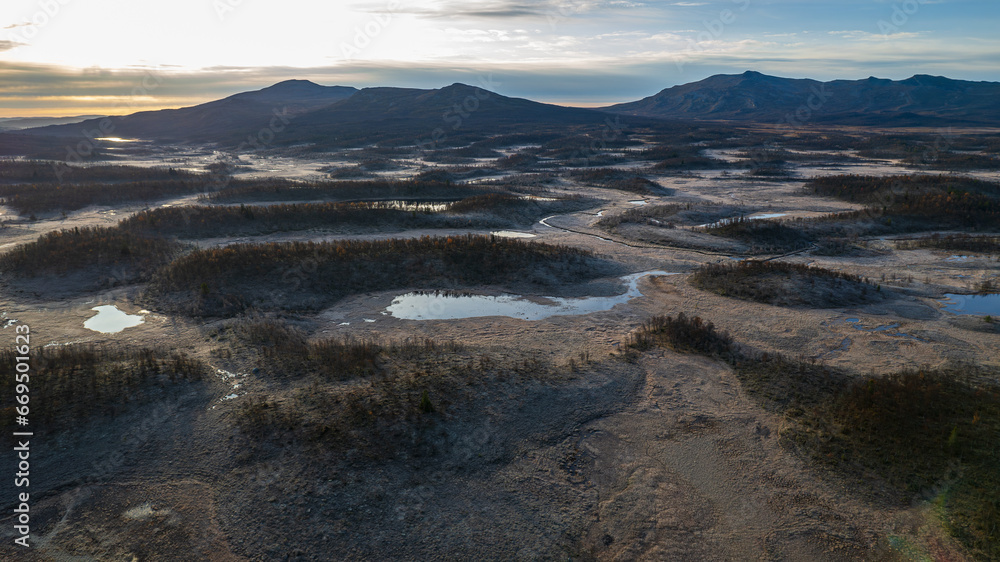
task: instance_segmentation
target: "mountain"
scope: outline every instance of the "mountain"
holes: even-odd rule
[[[110,118],[114,128],[106,136],[149,139],[164,141],[213,141],[219,138],[253,134],[269,126],[278,113],[285,119],[343,100],[357,92],[357,88],[338,86],[322,86],[306,80],[288,80],[260,90],[240,93],[219,100],[184,108],[141,112],[121,117]],[[56,136],[79,136],[84,131],[100,130],[102,119],[92,119],[75,124],[51,126],[25,130],[20,133]]]
[[[282,135],[282,142],[338,140],[368,136],[373,139],[392,137],[403,143],[439,142],[448,136],[476,132],[494,132],[528,124],[533,126],[586,124],[591,125],[603,123],[607,116],[591,109],[571,108],[508,97],[477,87],[458,83],[439,89],[419,89],[380,87],[363,89],[347,99],[296,118]]]
[[[605,107],[603,111],[628,115],[672,119],[719,120],[764,123],[864,125],[897,126],[1000,125],[1000,83],[964,81],[919,74],[901,81],[874,78],[823,82],[814,80],[781,78],[748,71],[739,75],[716,75],[697,82],[672,87],[638,101]]]
[[[65,124],[78,123],[85,120],[104,117],[100,115],[85,115],[83,116],[57,117],[34,117],[12,118],[0,118],[0,131],[7,130],[15,130]]]

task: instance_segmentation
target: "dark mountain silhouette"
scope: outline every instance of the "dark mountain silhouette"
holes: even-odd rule
[[[824,82],[808,79],[788,79],[748,71],[738,75],[716,75],[697,82],[672,87],[638,101],[610,106],[601,110],[628,115],[672,119],[718,120],[765,123],[800,123],[891,126],[1000,125],[1000,83],[964,81],[926,75],[917,75],[901,81],[873,78]]]
[[[591,109],[571,108],[508,97],[477,87],[457,83],[443,88],[430,90],[380,87],[363,89],[348,99],[304,115],[294,121],[282,136],[282,142],[310,141],[342,143],[348,139],[368,136],[373,140],[392,138],[401,143],[438,144],[455,135],[482,132],[503,132],[519,125],[543,126],[552,125],[601,125],[608,117]]]
[[[144,112],[113,119],[114,131],[109,135],[171,142],[216,142],[226,146],[285,145],[306,142],[321,145],[342,145],[390,138],[402,143],[418,143],[436,145],[459,133],[487,132],[526,124],[534,126],[584,124],[599,125],[609,118],[606,114],[590,109],[570,108],[503,96],[477,87],[457,83],[440,89],[421,89],[382,87],[362,89],[320,86],[307,81],[286,81],[262,90],[239,94],[220,100],[182,109]],[[43,127],[19,132],[23,134],[53,136],[80,136],[84,130],[97,130],[101,120],[91,120],[71,125]],[[259,132],[273,126],[275,134],[259,138]]]
[[[338,86],[322,86],[306,80],[288,80],[260,90],[240,93],[219,100],[184,108],[141,112],[125,116],[111,118],[113,129],[108,136],[174,141],[212,141],[220,138],[252,134],[268,126],[276,116],[280,127],[282,120],[343,100],[357,92],[357,88]],[[25,130],[21,133],[59,136],[79,136],[85,131],[100,131],[102,119],[92,119],[70,125],[51,126]]]

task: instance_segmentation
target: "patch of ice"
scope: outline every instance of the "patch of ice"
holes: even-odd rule
[[[113,305],[106,305],[92,308],[91,310],[96,310],[98,314],[84,322],[84,327],[91,330],[107,334],[120,332],[127,328],[133,327],[144,323],[144,316],[132,315],[126,314]]]
[[[492,235],[504,238],[533,238],[537,236],[534,234],[522,232],[501,230],[502,231],[495,231],[491,233]]]

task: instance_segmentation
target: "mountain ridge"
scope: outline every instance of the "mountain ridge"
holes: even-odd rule
[[[983,125],[1000,125],[1000,106],[993,100],[1000,99],[1000,83],[955,80],[940,76],[918,75],[899,81],[870,77],[866,79],[821,81],[804,78],[781,78],[754,71],[733,75],[714,75],[699,81],[670,87],[640,100],[598,108],[606,112],[651,118],[779,123],[795,125],[810,122],[821,124],[892,124],[906,120],[908,125],[930,124]]]

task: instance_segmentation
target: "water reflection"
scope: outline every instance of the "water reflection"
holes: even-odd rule
[[[578,315],[610,310],[615,306],[642,295],[638,288],[639,279],[648,276],[671,275],[677,274],[660,271],[648,271],[625,276],[620,279],[627,284],[627,290],[624,294],[608,297],[590,297],[576,298],[544,297],[528,299],[520,295],[509,294],[496,296],[476,295],[458,295],[442,293],[409,293],[395,298],[386,310],[392,317],[413,320],[456,319],[491,316],[503,316],[528,320],[537,320],[560,315]]]

